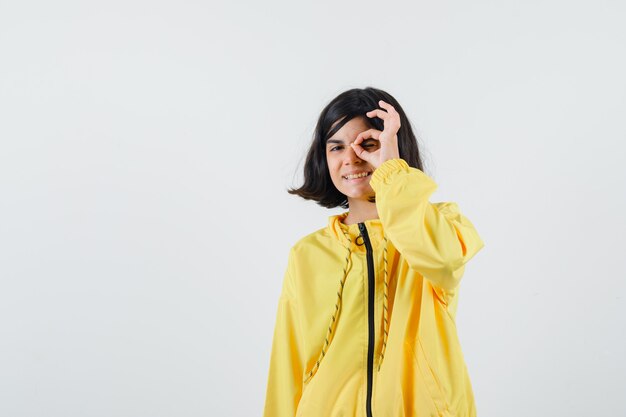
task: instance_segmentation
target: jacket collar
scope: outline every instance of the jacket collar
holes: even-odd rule
[[[331,236],[340,241],[344,246],[356,243],[356,239],[360,234],[359,225],[356,223],[349,225],[344,224],[343,221],[349,213],[349,211],[340,214],[328,216],[328,229]],[[363,222],[364,223],[373,246],[378,246],[377,243],[383,239],[383,229],[381,219],[371,219]]]

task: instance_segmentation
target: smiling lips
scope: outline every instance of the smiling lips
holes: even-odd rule
[[[358,173],[353,173],[342,176],[342,178],[348,180],[352,180],[366,177],[371,175],[371,172],[360,172]]]

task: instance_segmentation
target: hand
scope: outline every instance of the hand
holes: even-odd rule
[[[376,129],[370,129],[360,133],[351,145],[357,156],[371,164],[375,169],[389,159],[400,158],[399,153],[397,133],[401,126],[399,113],[389,104],[380,99],[379,106],[386,110],[377,109],[367,112],[365,116],[372,117],[378,117],[384,121],[384,129],[382,132]],[[380,145],[378,149],[373,152],[366,151],[360,144],[365,140],[371,138],[379,141]]]

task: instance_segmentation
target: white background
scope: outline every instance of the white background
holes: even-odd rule
[[[0,415],[9,417],[162,416],[259,416],[262,412],[276,306],[290,246],[299,238],[327,224],[328,216],[337,213],[287,194],[286,187],[299,185],[304,158],[319,111],[335,96],[348,88],[372,86],[389,91],[402,105],[417,131],[426,161],[425,171],[440,185],[431,201],[455,201],[477,228],[486,245],[466,268],[458,310],[458,330],[481,417],[625,415],[626,329],[624,256],[626,229],[626,123],[626,7],[622,1],[545,1],[316,2],[66,1],[0,1]]]

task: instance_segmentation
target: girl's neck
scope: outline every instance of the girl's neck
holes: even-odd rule
[[[349,211],[348,215],[344,218],[343,223],[349,225],[366,221],[366,220],[377,219],[379,218],[376,206],[376,204],[371,202],[360,200],[349,200]]]

